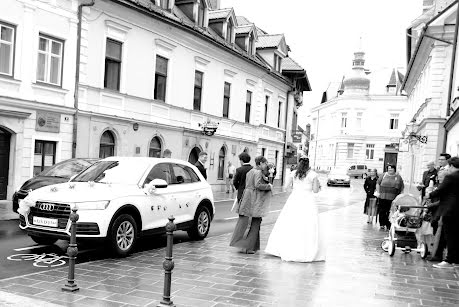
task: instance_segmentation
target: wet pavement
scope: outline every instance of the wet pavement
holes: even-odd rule
[[[254,255],[241,254],[228,246],[231,233],[214,236],[198,242],[186,242],[174,245],[175,268],[172,275],[172,300],[178,306],[457,306],[459,302],[459,268],[448,270],[437,269],[414,252],[406,254],[398,250],[392,258],[380,248],[381,239],[386,235],[375,225],[367,224],[362,212],[362,203],[351,203],[339,209],[322,212],[321,216],[327,221],[327,261],[315,263],[287,263],[261,252]],[[139,252],[125,259],[104,259],[77,265],[75,279],[81,290],[75,293],[63,293],[60,288],[65,284],[67,271],[65,267],[24,276],[0,280],[0,291],[35,299],[40,303],[47,302],[67,306],[156,306],[162,296],[164,247],[153,250]],[[262,248],[264,248],[273,224],[263,223],[261,232]],[[284,195],[278,195],[279,201],[285,201]],[[3,297],[0,292],[0,306]]]

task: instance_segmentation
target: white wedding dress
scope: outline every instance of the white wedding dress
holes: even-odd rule
[[[290,186],[293,180],[293,190],[282,210],[278,218],[270,235],[265,252],[272,255],[280,257],[284,261],[307,262],[320,261],[324,261],[326,251],[324,233],[320,226],[324,226],[320,221],[314,193],[312,189],[314,179],[319,176],[313,171],[309,171],[303,179],[294,178],[296,171],[292,171],[287,186]]]

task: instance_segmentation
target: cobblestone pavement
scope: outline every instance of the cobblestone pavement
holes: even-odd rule
[[[261,252],[254,255],[241,254],[228,246],[230,234],[211,237],[203,241],[181,243],[174,246],[175,268],[173,272],[172,299],[177,306],[368,306],[459,306],[459,268],[448,270],[435,269],[415,252],[408,254],[399,251],[392,257],[381,250],[380,243],[385,233],[379,231],[377,225],[368,225],[361,213],[362,207],[360,203],[320,214],[328,223],[327,244],[327,261],[315,263],[287,263]],[[77,265],[76,278],[80,291],[73,293],[65,293],[60,290],[66,279],[65,268],[0,281],[0,290],[25,297],[67,306],[156,306],[162,297],[163,281],[162,263],[164,255],[164,248],[156,250],[137,253],[125,259],[108,259]],[[273,225],[262,224],[262,247],[264,247]],[[0,292],[0,306],[3,298]]]

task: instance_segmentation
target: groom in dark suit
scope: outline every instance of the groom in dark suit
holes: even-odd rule
[[[237,201],[239,202],[241,200],[246,183],[246,174],[253,168],[249,163],[251,159],[250,155],[245,152],[243,152],[238,156],[240,161],[241,167],[237,168],[233,179],[233,183],[234,187],[238,190],[237,197]]]
[[[200,152],[199,155],[198,160],[195,164],[195,165],[201,173],[206,181],[207,179],[207,174],[205,166],[208,156],[207,152]]]

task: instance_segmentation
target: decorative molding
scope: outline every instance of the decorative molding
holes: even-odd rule
[[[274,91],[268,88],[265,88],[264,91],[271,95],[275,92]]]
[[[0,115],[9,117],[22,118],[27,118],[32,114],[29,112],[25,112],[10,110],[4,110],[0,109]]]
[[[117,40],[119,40],[123,42],[127,39],[126,38],[127,33],[131,28],[127,26],[121,24],[110,20],[106,20],[105,23],[106,27],[107,35],[108,36]]]
[[[246,79],[246,81],[247,85],[255,87],[254,86],[258,83],[255,81],[250,79]]]
[[[211,61],[204,58],[197,56],[195,56],[195,66],[197,70],[204,72],[207,68],[207,66],[210,62]]]
[[[237,73],[227,69],[224,69],[224,72],[225,76],[232,78],[236,75],[237,75]]]
[[[177,46],[171,43],[161,39],[155,39],[155,44],[158,49],[159,50],[164,53],[170,54]]]

